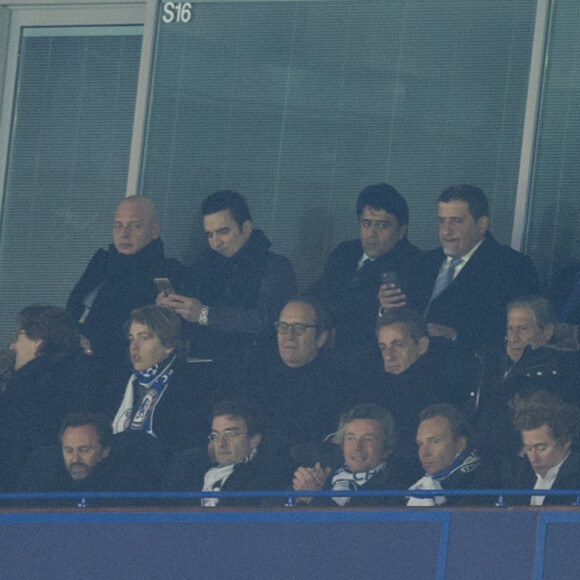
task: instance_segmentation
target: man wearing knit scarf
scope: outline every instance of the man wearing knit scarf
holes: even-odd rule
[[[484,486],[479,478],[481,474],[481,462],[478,453],[468,446],[468,425],[464,416],[452,406],[447,404],[434,404],[421,411],[419,425],[416,438],[419,458],[426,474],[409,489],[414,490],[442,490],[446,488],[480,488]],[[470,502],[470,498],[449,497],[441,496],[419,497],[409,496],[407,506],[435,506],[466,501]]]
[[[389,411],[372,404],[364,404],[355,407],[341,419],[341,424],[336,435],[336,441],[342,445],[345,464],[331,473],[331,467],[322,467],[320,462],[311,467],[300,467],[295,471],[293,485],[295,491],[315,491],[325,489],[340,491],[353,491],[353,497],[345,496],[332,497],[332,506],[374,505],[398,503],[395,498],[381,497],[356,498],[356,490],[393,489],[402,489],[403,482],[390,458],[394,449],[395,440],[394,421]],[[297,505],[304,504],[327,504],[326,498],[316,498],[305,496],[296,501]]]

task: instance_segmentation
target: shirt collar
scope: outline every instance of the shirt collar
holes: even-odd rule
[[[557,476],[562,465],[566,460],[571,452],[568,453],[561,462],[547,471],[546,475],[542,477],[542,476],[535,471],[538,481],[542,481],[549,480],[554,481]]]
[[[462,260],[462,265],[466,264],[483,242],[485,238],[484,238],[478,242],[469,252],[459,258]],[[454,258],[451,256],[447,256],[446,260],[447,260],[448,264]]]

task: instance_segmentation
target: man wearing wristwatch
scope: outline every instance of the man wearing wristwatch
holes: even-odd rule
[[[269,251],[270,243],[262,231],[253,228],[252,218],[244,197],[235,191],[225,190],[210,195],[202,204],[203,223],[209,247],[202,259],[193,267],[192,286],[186,296],[176,294],[158,295],[157,305],[169,307],[189,322],[190,354],[197,357],[231,362],[268,338],[273,339],[273,325],[282,306],[295,293],[296,285],[293,269],[288,259]]]

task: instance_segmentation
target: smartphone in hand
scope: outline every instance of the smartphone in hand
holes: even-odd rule
[[[174,294],[175,291],[169,279],[161,277],[159,278],[154,278],[154,282],[156,286],[158,293],[163,293],[166,297],[170,294]]]
[[[396,287],[400,287],[399,280],[395,271],[391,271],[381,273],[382,284],[387,285],[388,288],[392,286]]]

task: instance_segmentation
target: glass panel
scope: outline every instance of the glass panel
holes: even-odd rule
[[[142,26],[131,27],[41,28],[25,29],[22,35],[15,107],[2,220],[0,248],[0,344],[7,345],[19,309],[31,303],[45,303],[64,306],[71,290],[96,249],[110,242],[112,210],[125,193],[142,36]]]
[[[536,263],[545,287],[561,269],[571,264],[580,262],[580,108],[578,104],[580,100],[580,3],[575,0],[559,0],[552,3],[552,10],[545,71],[539,117],[536,149],[529,209],[526,249]]]
[[[203,243],[199,208],[202,198],[217,189],[233,188],[248,196],[255,223],[272,239],[274,250],[289,256],[304,287],[318,276],[329,252],[340,241],[357,236],[355,198],[365,185],[387,180],[407,198],[411,210],[410,239],[425,250],[437,244],[435,211],[438,192],[452,183],[471,182],[483,188],[491,200],[493,231],[502,242],[510,243],[535,11],[534,1],[396,0],[346,1],[195,2],[189,18],[178,15],[176,3],[164,3],[160,15],[142,186],[142,193],[157,200],[163,222],[173,225],[164,235],[168,254],[189,261]]]

